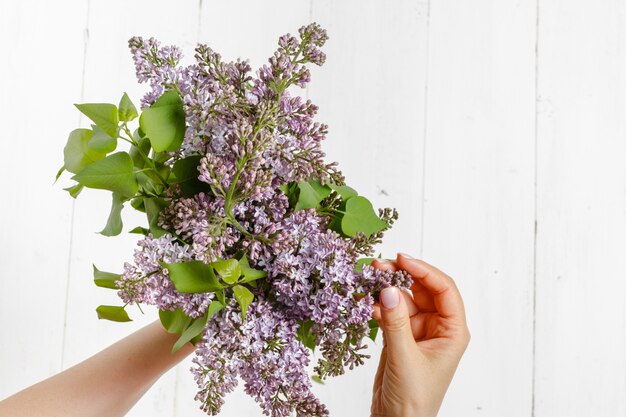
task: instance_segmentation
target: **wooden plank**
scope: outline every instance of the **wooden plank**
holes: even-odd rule
[[[502,1],[461,2],[448,0],[431,2],[429,34],[428,104],[427,113],[423,258],[441,268],[455,278],[464,297],[470,328],[473,338],[449,391],[439,416],[527,417],[531,414],[534,203],[534,191],[535,9],[532,2]]]
[[[309,96],[319,107],[319,120],[329,124],[329,134],[325,146],[329,161],[337,161],[347,179],[347,183],[372,200],[375,207],[397,207],[400,217],[379,248],[385,257],[394,257],[397,251],[418,253],[420,249],[420,227],[422,200],[422,150],[423,146],[427,40],[427,21],[428,3],[424,1],[405,0],[389,3],[372,0],[353,1],[313,0],[312,18],[328,30],[330,39],[325,47],[327,61],[323,67],[312,71],[312,81],[309,88]],[[369,416],[372,386],[381,346],[380,340],[375,344],[370,342],[371,359],[364,365],[314,388],[334,416]]]
[[[64,164],[62,151],[70,128],[78,122],[78,116],[70,104],[80,97],[84,46],[83,32],[86,21],[86,1],[67,1],[62,11],[55,3],[41,0],[25,2],[0,2],[0,43],[3,53],[0,77],[4,81],[0,98],[1,142],[4,154],[0,170],[2,181],[2,232],[0,236],[2,267],[0,271],[0,326],[3,330],[0,347],[0,399],[59,371],[61,367],[62,336],[64,320],[72,205],[72,201],[59,183],[52,186],[57,169]]]
[[[590,3],[558,1],[541,2],[539,12],[539,36],[538,195],[537,296],[535,417],[567,416],[626,416],[626,360],[623,353],[626,349],[626,259],[624,252],[626,245],[626,120],[626,79],[624,73],[626,66],[626,3],[615,1]]]
[[[171,3],[164,0],[154,1],[128,2],[117,0],[104,2],[91,2],[89,17],[89,38],[84,85],[84,102],[118,102],[123,92],[127,92],[138,107],[140,99],[149,87],[137,84],[134,66],[127,43],[131,36],[155,37],[164,45],[174,44],[183,47],[186,53],[185,62],[192,60],[192,51],[198,32],[198,1],[180,2],[174,9]],[[91,263],[95,263],[102,270],[121,272],[124,261],[133,261],[133,252],[138,236],[123,232],[121,236],[108,238],[95,233],[104,227],[110,208],[110,193],[87,189],[77,200],[74,221],[73,245],[65,342],[64,365],[68,366],[100,350],[125,335],[158,318],[153,309],[147,309],[144,317],[136,307],[128,309],[135,322],[125,324],[98,321],[94,310],[98,304],[121,304],[115,292],[95,287],[92,281]],[[175,402],[175,386],[176,372],[172,371],[159,380],[130,412],[128,416],[172,416]],[[145,216],[127,207],[123,214],[126,231],[137,225],[146,226]],[[83,126],[89,126],[88,120],[82,119]]]

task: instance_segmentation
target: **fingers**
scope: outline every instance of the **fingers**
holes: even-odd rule
[[[410,294],[406,292],[401,290],[400,292],[405,299],[409,314],[410,318],[414,316],[421,311],[415,303],[413,299]],[[374,303],[374,310],[372,315],[376,320],[380,321],[381,319],[380,307],[380,303]]]
[[[385,346],[383,346],[376,373],[373,386],[373,394],[376,395],[376,390],[381,388],[383,382],[384,372],[386,366],[387,350]]]
[[[398,267],[394,261],[385,259],[373,259],[371,265],[374,267],[383,270],[397,271]]]
[[[428,312],[435,312],[436,310],[432,294],[423,287],[419,282],[415,280],[411,288],[413,299],[411,304],[415,304],[415,305],[419,311]],[[382,259],[376,259],[372,261],[372,266],[382,270],[387,270],[396,271],[400,269],[395,261]],[[410,315],[416,314],[412,311]]]
[[[424,293],[428,293],[432,298],[433,304],[437,311],[442,317],[449,318],[456,318],[465,321],[465,313],[463,301],[457,287],[452,278],[448,276],[443,272],[421,260],[414,259],[408,255],[399,253],[396,262],[397,266],[407,271],[413,278],[415,284],[412,288],[415,297],[424,298]]]
[[[380,296],[380,311],[383,330],[386,344],[390,354],[397,354],[401,357],[405,357],[411,353],[415,345],[415,341],[413,337],[412,332],[407,302],[398,288],[392,287],[382,289]]]

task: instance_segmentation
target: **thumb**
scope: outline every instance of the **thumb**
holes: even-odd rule
[[[415,341],[412,334],[408,307],[404,298],[397,287],[387,287],[382,290],[380,294],[381,310],[381,318],[385,341],[390,352],[395,352],[400,353],[415,346]]]

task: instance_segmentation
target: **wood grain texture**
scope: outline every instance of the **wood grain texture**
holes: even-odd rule
[[[120,301],[115,292],[97,287],[92,282],[92,262],[105,271],[121,272],[124,261],[132,261],[138,235],[126,232],[138,225],[147,226],[145,215],[128,208],[128,202],[122,215],[125,223],[124,230],[120,236],[109,238],[96,233],[104,228],[111,204],[110,193],[96,190],[86,190],[77,198],[73,222],[73,240],[67,313],[65,319],[64,357],[63,365],[67,367],[98,351],[112,342],[158,318],[154,309],[148,308],[144,316],[136,307],[127,309],[134,321],[130,323],[123,324],[97,320],[95,310],[98,304],[120,305]],[[176,44],[187,52],[192,51],[198,32],[198,15],[199,4],[196,0],[177,3],[174,13],[163,13],[172,8],[172,3],[164,0],[146,2],[106,1],[90,1],[88,28],[88,39],[83,102],[104,102],[117,103],[125,90],[137,106],[149,86],[137,83],[134,66],[127,41],[133,36],[154,37],[164,45]],[[172,371],[159,380],[128,415],[133,416],[172,416],[174,408],[176,372]],[[85,118],[81,119],[82,126],[89,127],[89,121]],[[121,141],[118,148],[127,149],[127,145]],[[187,62],[193,57],[185,56]]]
[[[423,145],[427,42],[427,2],[411,0],[393,2],[395,7],[389,7],[389,3],[374,0],[356,1],[313,0],[312,19],[328,30],[330,38],[325,46],[327,60],[322,68],[313,68],[309,96],[319,107],[319,120],[329,125],[329,134],[324,144],[329,161],[338,161],[348,183],[360,193],[370,199],[375,207],[397,207],[400,217],[379,248],[382,256],[394,258],[397,251],[419,253],[422,200],[422,166],[421,153]],[[373,357],[364,364],[340,377],[329,379],[324,386],[316,385],[315,390],[334,416],[369,416],[372,384],[382,343],[380,338],[377,343],[370,342],[368,353]],[[350,387],[348,392],[338,387]]]
[[[89,124],[70,104],[81,102],[117,102],[125,90],[137,105],[147,86],[137,84],[126,40],[135,34],[182,46],[187,64],[193,62],[193,49],[197,41],[207,43],[227,59],[250,58],[253,69],[264,63],[274,49],[279,35],[315,20],[329,31],[326,65],[313,69],[311,87],[300,92],[320,107],[317,120],[328,123],[327,160],[338,160],[348,182],[379,207],[397,207],[401,217],[379,250],[387,258],[402,250],[420,256],[454,276],[464,296],[473,337],[439,417],[553,417],[622,416],[626,414],[626,280],[626,121],[626,5],[621,2],[482,0],[466,2],[455,0],[360,0],[186,0],[174,3],[163,0],[64,0],[63,5],[41,0],[0,2],[0,45],[2,49],[0,108],[0,142],[6,151],[0,167],[2,189],[0,255],[0,398],[72,365],[157,317],[154,310],[129,310],[135,321],[126,325],[96,320],[96,305],[119,303],[115,293],[92,285],[91,263],[104,270],[121,271],[123,261],[131,259],[137,235],[107,238],[95,233],[103,227],[111,205],[107,193],[87,189],[75,203],[60,189],[70,184],[68,176],[51,186],[69,130]],[[196,389],[188,360],[160,379],[129,416],[204,416],[193,399]],[[380,346],[372,344],[367,365],[313,388],[336,416],[368,416],[371,386]],[[222,416],[262,416],[259,407],[240,387],[227,398]],[[124,213],[125,230],[145,223],[144,217],[129,210]]]
[[[538,205],[535,417],[574,415],[626,416],[626,360],[623,353],[626,349],[626,258],[623,253],[626,246],[626,102],[626,4],[615,0],[595,3],[540,2],[539,25]]]
[[[438,266],[455,278],[464,297],[470,329],[473,337],[441,412],[441,417],[464,416],[530,416],[532,397],[533,252],[534,230],[534,184],[535,10],[531,3],[504,0],[471,2],[443,1],[430,2],[427,116],[426,122],[423,259]]]
[[[72,207],[73,203],[59,184],[52,186],[57,171],[62,164],[62,150],[69,131],[78,123],[78,115],[71,105],[81,94],[84,43],[83,32],[86,24],[87,8],[84,1],[67,1],[68,11],[62,15],[57,14],[58,6],[44,0],[24,2],[0,2],[0,47],[3,56],[0,71],[3,86],[0,95],[0,142],[3,152],[0,174],[2,186],[0,232],[0,326],[4,330],[0,340],[0,399],[61,370],[62,354]]]

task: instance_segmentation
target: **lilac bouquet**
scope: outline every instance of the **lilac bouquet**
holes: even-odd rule
[[[279,38],[277,51],[253,76],[248,61],[222,62],[220,55],[201,43],[196,48],[194,65],[178,66],[183,54],[177,46],[161,47],[157,40],[134,37],[128,41],[140,83],[149,83],[151,89],[141,100],[141,115],[125,93],[118,105],[102,103],[79,104],[75,106],[93,122],[91,129],[72,130],[64,150],[64,164],[56,178],[66,169],[77,183],[66,190],[75,198],[84,187],[112,191],[112,208],[102,235],[113,236],[122,232],[121,212],[125,203],[147,215],[147,226],[129,230],[144,236],[137,244],[132,262],[124,263],[121,275],[94,269],[95,285],[117,290],[124,306],[98,306],[98,318],[129,322],[126,306],[140,303],[157,306],[164,329],[181,335],[172,351],[189,342],[196,344],[193,372],[199,389],[196,399],[207,414],[218,415],[226,394],[242,379],[246,390],[269,416],[327,416],[327,408],[311,393],[311,379],[319,381],[364,363],[365,338],[376,338],[376,322],[371,319],[374,299],[384,286],[409,286],[406,273],[382,271],[369,266],[374,248],[397,217],[395,209],[375,210],[367,199],[346,185],[335,163],[325,164],[321,144],[328,126],[313,121],[318,107],[292,92],[294,86],[305,87],[311,78],[307,64],[323,65],[326,34],[316,23],[300,28],[298,37],[287,34]],[[316,348],[315,376],[306,371]],[[119,140],[129,143],[128,151],[116,151]],[[138,118],[138,127],[131,131],[130,123]]]

